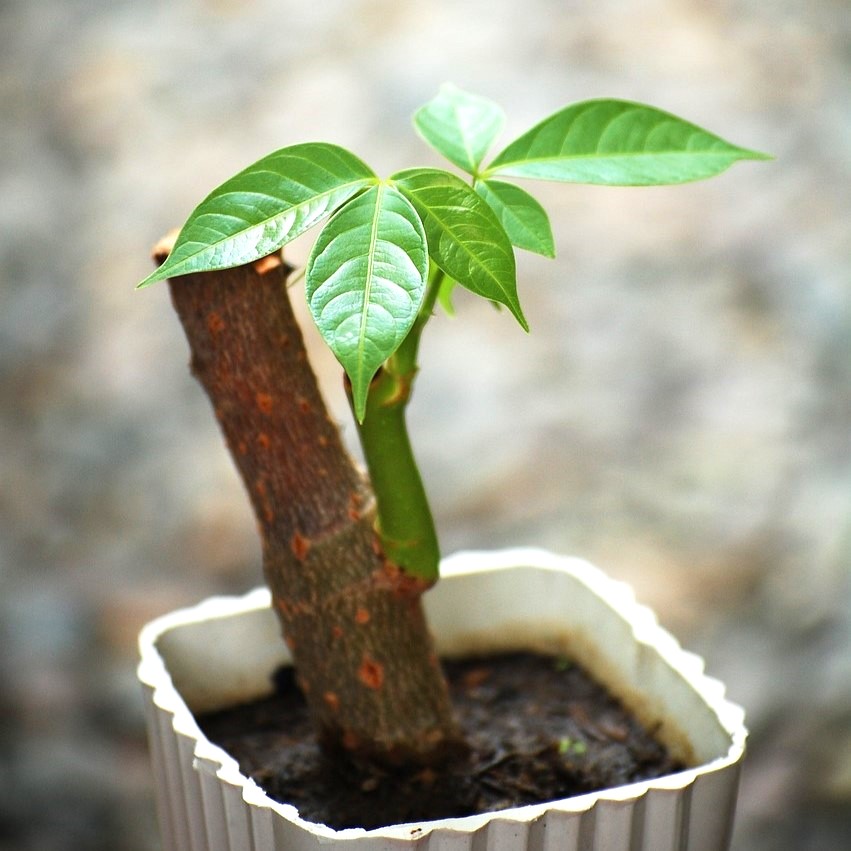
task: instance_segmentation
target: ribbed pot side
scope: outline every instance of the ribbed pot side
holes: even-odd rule
[[[144,690],[159,819],[165,851],[318,851],[332,842],[345,843],[347,851],[386,851],[415,843],[424,851],[632,851],[725,851],[729,846],[746,734],[742,710],[725,699],[723,684],[704,675],[702,659],[681,649],[647,608],[636,603],[629,587],[611,580],[586,562],[531,549],[461,553],[444,560],[441,581],[426,597],[426,612],[443,656],[521,648],[570,654],[628,705],[690,769],[663,778],[549,803],[463,818],[394,826],[368,831],[353,829],[337,831],[301,820],[294,807],[270,800],[255,783],[241,774],[234,760],[202,735],[191,713],[227,707],[271,692],[270,673],[289,660],[264,588],[239,598],[215,598],[153,621],[141,632],[139,676]]]

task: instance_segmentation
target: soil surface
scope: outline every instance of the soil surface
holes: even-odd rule
[[[523,652],[444,662],[457,715],[472,750],[441,769],[399,772],[325,759],[315,742],[303,700],[294,684],[290,668],[277,672],[277,694],[240,707],[199,717],[199,724],[206,735],[237,759],[244,773],[252,777],[273,799],[295,805],[303,818],[339,829],[354,827],[374,828],[393,824],[461,816],[559,799],[672,773],[683,767],[613,698],[578,666],[565,659]]]

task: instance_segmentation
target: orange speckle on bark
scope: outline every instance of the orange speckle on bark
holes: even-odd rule
[[[265,414],[271,414],[274,400],[272,396],[266,393],[258,392],[255,397],[255,401],[258,409]]]
[[[299,408],[301,412],[306,414],[311,412],[312,408],[308,400],[303,397],[299,397],[297,401]]]
[[[362,684],[369,688],[377,690],[382,687],[384,680],[384,668],[379,662],[368,656],[364,656],[363,660],[358,670],[357,674],[358,678]]]
[[[408,599],[414,607],[419,597],[435,583],[431,580],[427,580],[407,574],[396,565],[385,559],[381,568],[373,573],[376,586],[390,592],[399,600]],[[380,550],[376,550],[380,556]]]
[[[309,539],[296,532],[291,539],[291,549],[296,558],[300,561],[303,561],[306,557],[309,551],[311,544]]]
[[[361,516],[360,509],[363,502],[361,495],[356,492],[352,492],[349,497],[347,513],[349,518],[354,521],[359,520]]]
[[[255,492],[259,495],[264,497],[267,493],[267,488],[264,480],[261,478],[256,481],[255,486]]]
[[[354,751],[358,749],[360,745],[360,739],[352,730],[345,730],[342,737],[342,743],[344,748],[349,751]]]
[[[282,263],[281,257],[277,254],[273,254],[256,261],[253,265],[255,271],[258,275],[262,276],[276,268],[280,267]]]
[[[389,581],[396,581],[401,573],[400,567],[388,560],[384,560],[382,567],[382,571],[385,578]],[[375,542],[379,541],[376,537]]]
[[[212,336],[222,332],[226,326],[224,321],[220,315],[216,312],[212,312],[207,315],[207,327]]]
[[[341,639],[344,634],[343,628],[338,625],[334,625],[331,630],[332,637],[337,640]]]
[[[257,435],[257,442],[260,447],[264,449],[269,449],[271,442],[269,437],[266,433],[262,432]]]
[[[340,707],[340,700],[337,694],[327,690],[323,695],[323,699],[325,703],[332,712],[338,712]]]
[[[237,450],[240,455],[245,455],[248,450],[248,446],[244,441],[240,441],[237,446]]]
[[[269,504],[264,504],[264,517],[267,523],[271,523],[275,517],[274,512]]]
[[[364,625],[368,623],[371,619],[371,615],[367,609],[361,607],[356,610],[355,615],[355,619],[356,623],[360,625]]]
[[[329,442],[328,438],[324,435],[320,435],[317,442],[323,448],[328,446]]]
[[[311,684],[307,679],[300,675],[297,679],[297,683],[302,692],[306,694],[310,692],[311,688]]]

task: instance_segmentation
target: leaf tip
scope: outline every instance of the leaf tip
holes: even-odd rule
[[[759,151],[751,150],[745,150],[745,154],[744,158],[759,161],[773,161],[777,159],[775,155]]]
[[[152,273],[138,283],[136,285],[134,289],[139,290],[145,289],[163,279],[162,269],[157,269]]]
[[[367,397],[367,391],[353,388],[353,411],[358,425],[362,425],[366,417]]]
[[[512,305],[510,308],[513,315],[514,315],[524,332],[530,333],[530,327],[528,322],[519,305]]]

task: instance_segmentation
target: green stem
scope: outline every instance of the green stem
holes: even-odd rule
[[[409,439],[405,414],[418,368],[417,359],[422,332],[431,315],[444,275],[436,266],[432,266],[425,297],[416,321],[405,340],[396,352],[383,366],[370,385],[364,421],[358,425],[358,431],[377,504],[377,531],[384,551],[389,560],[408,574],[430,583],[438,579],[440,552],[432,514]]]
[[[399,348],[388,361],[388,367],[399,373],[408,374],[411,384],[418,369],[417,359],[420,341],[424,327],[431,317],[442,284],[447,276],[433,263],[429,272],[429,278],[424,299],[413,327]]]

